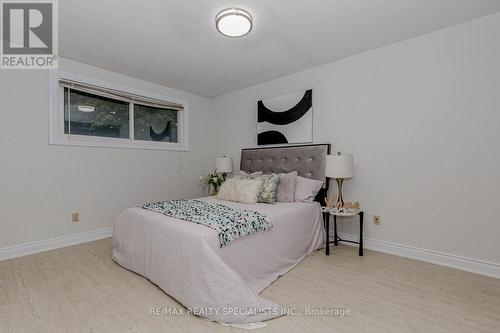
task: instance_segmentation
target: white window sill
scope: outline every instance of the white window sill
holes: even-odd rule
[[[124,139],[94,138],[97,140],[93,140],[86,138],[80,138],[76,136],[70,136],[72,137],[60,138],[51,138],[49,144],[52,145],[73,146],[92,147],[102,147],[115,148],[134,149],[151,150],[174,151],[188,151],[190,147],[186,147],[179,143],[154,142],[144,141],[145,142],[137,141],[133,141],[126,139]]]

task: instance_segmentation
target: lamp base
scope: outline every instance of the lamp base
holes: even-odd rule
[[[343,195],[342,193],[343,179],[341,178],[337,178],[336,180],[338,187],[338,193],[337,200],[335,204],[336,208],[340,203],[340,207],[343,207],[344,205]]]

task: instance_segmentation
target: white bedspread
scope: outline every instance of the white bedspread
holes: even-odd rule
[[[115,222],[113,236],[113,258],[118,264],[147,278],[189,309],[204,311],[204,317],[211,320],[229,323],[245,323],[263,321],[282,315],[281,307],[257,295],[280,276],[285,274],[310,253],[322,246],[324,233],[319,203],[279,203],[275,205],[263,204],[248,205],[222,201],[225,205],[258,211],[270,217],[274,229],[255,233],[233,241],[229,246],[220,248],[217,233],[208,227],[166,216],[139,208],[131,208],[124,211]],[[212,198],[204,198],[204,200],[220,200]]]

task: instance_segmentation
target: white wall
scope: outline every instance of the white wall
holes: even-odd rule
[[[67,60],[61,58],[60,69],[118,84],[187,100],[190,104],[190,135],[191,147],[189,152],[158,151],[129,149],[56,146],[48,144],[48,72],[39,70],[0,70],[0,249],[14,245],[110,227],[121,211],[144,201],[199,196],[202,192],[198,185],[199,177],[212,166],[212,129],[208,125],[212,116],[211,101],[205,98],[141,81],[97,68]],[[71,212],[80,212],[80,223],[71,223]]]
[[[215,133],[215,144],[218,154],[227,153],[238,159],[242,147],[254,146],[256,142],[256,104],[258,100],[309,88],[313,88],[314,130],[314,142],[332,142],[334,149],[355,154],[355,178],[345,183],[346,199],[361,201],[368,218],[366,237],[409,245],[462,256],[500,263],[500,150],[500,13],[434,33],[351,57],[216,98],[214,104],[218,122]],[[381,214],[381,226],[372,226],[370,219],[373,214]],[[350,228],[345,220],[343,230],[349,233],[357,233],[357,228]]]

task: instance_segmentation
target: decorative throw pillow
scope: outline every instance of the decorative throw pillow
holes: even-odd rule
[[[277,192],[277,202],[295,202],[295,194],[298,174],[297,171],[292,171],[294,172],[280,174],[280,181],[278,185]]]
[[[322,187],[324,185],[322,181],[310,179],[299,176],[298,175],[295,193],[295,202],[313,202],[316,196]]]
[[[277,195],[277,191],[278,185],[280,181],[280,176],[275,174],[266,174],[259,177],[262,181],[261,187],[257,196],[258,202],[272,204],[276,203]]]
[[[257,179],[256,180],[250,179],[239,179],[233,178],[225,181],[222,185],[218,192],[216,197],[222,200],[233,201],[242,203],[253,204],[257,203],[257,196],[261,188],[262,181]]]

